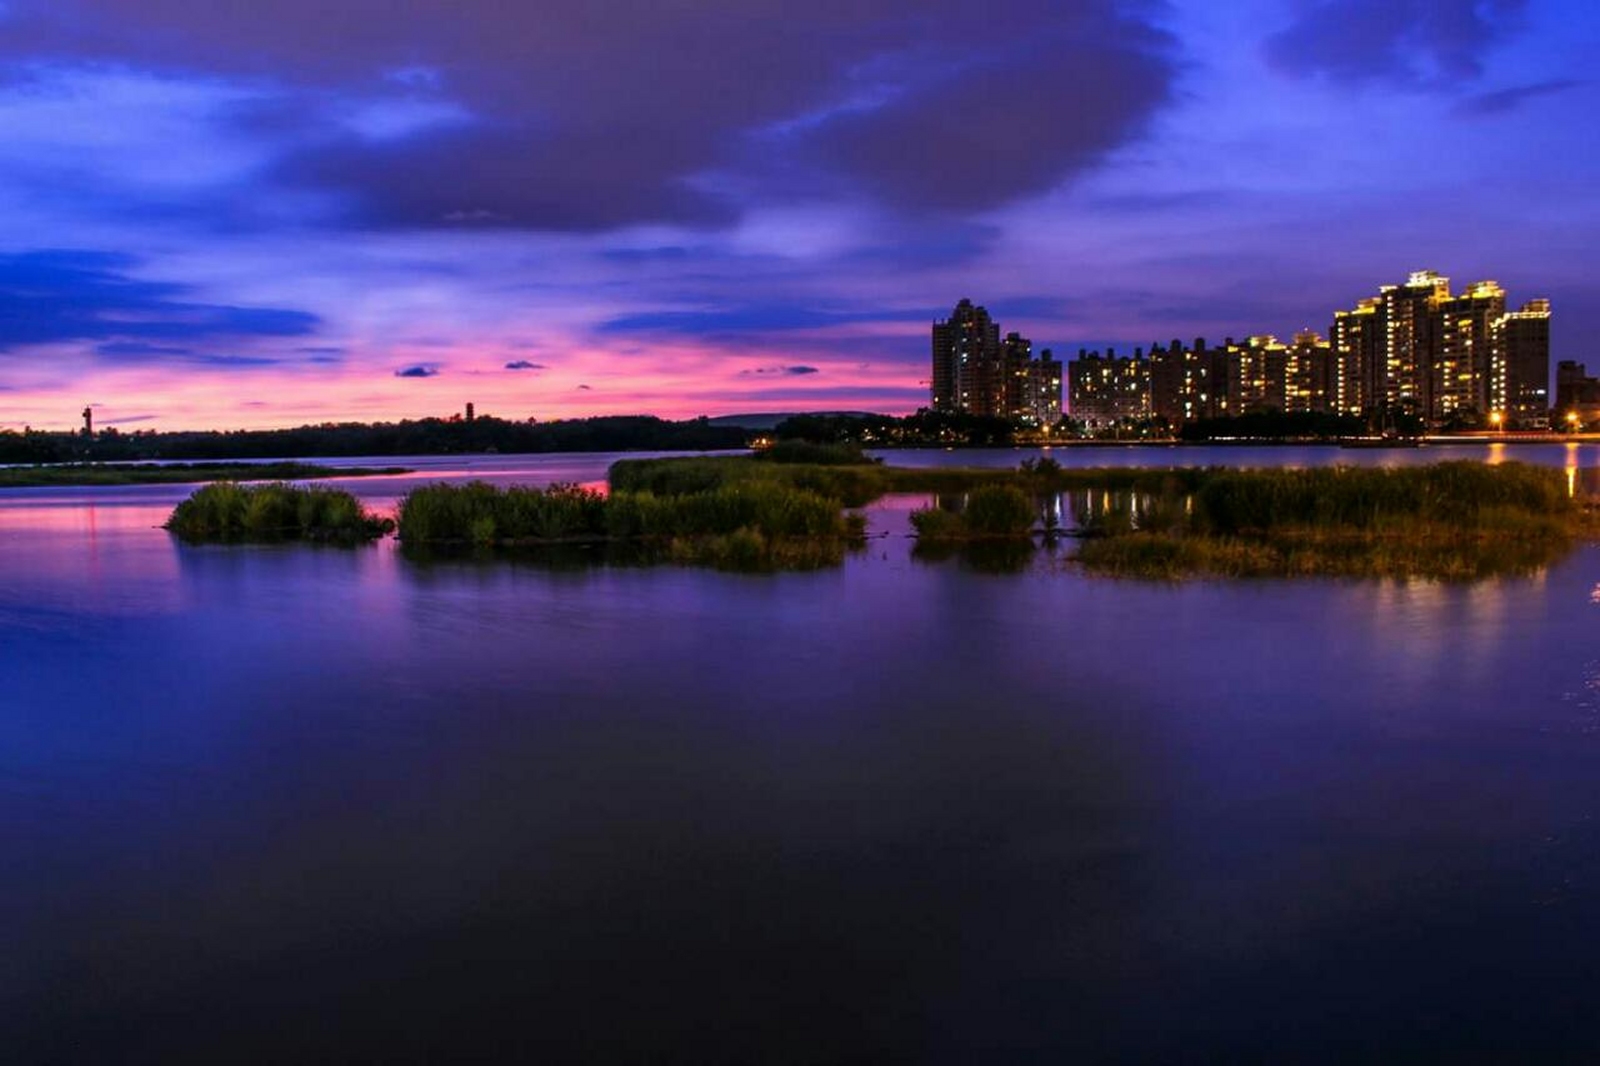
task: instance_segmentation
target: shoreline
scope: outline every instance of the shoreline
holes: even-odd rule
[[[125,486],[160,484],[201,484],[228,481],[300,481],[393,476],[414,472],[409,467],[333,467],[293,461],[252,462],[193,462],[90,464],[47,464],[0,467],[0,489],[67,487]]]

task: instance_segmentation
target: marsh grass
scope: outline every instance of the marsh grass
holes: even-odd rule
[[[1085,519],[1078,561],[1093,573],[1172,579],[1191,575],[1385,577],[1462,581],[1535,572],[1564,556],[1581,537],[1593,536],[1600,524],[1590,502],[1569,497],[1560,471],[1514,463],[1491,466],[1469,462],[1450,462],[1418,467],[1213,471],[1199,485],[1186,508],[1170,497],[1147,507],[1137,520],[1128,509],[1112,508]]]
[[[1510,537],[1485,529],[1466,534],[1427,525],[1378,534],[1290,530],[1249,537],[1228,537],[1141,532],[1083,542],[1076,558],[1088,571],[1117,576],[1166,579],[1203,575],[1226,577],[1294,577],[1305,576],[1411,578],[1459,581],[1534,573],[1558,560],[1572,547],[1571,537]]]
[[[1458,580],[1535,570],[1562,556],[1578,538],[1600,530],[1594,507],[1569,497],[1560,471],[1518,463],[1489,464],[1461,461],[1398,468],[1340,467],[1259,470],[1227,468],[1063,468],[1052,460],[1034,460],[1018,468],[899,468],[875,464],[832,464],[805,460],[816,453],[795,449],[792,462],[764,461],[746,456],[622,461],[610,469],[613,490],[665,499],[768,484],[858,506],[890,492],[966,495],[965,506],[928,508],[910,515],[921,555],[939,554],[938,544],[1009,538],[1024,541],[1041,513],[1036,501],[1053,493],[1094,493],[1102,503],[1076,507],[1082,544],[1077,560],[1093,572],[1166,578],[1192,574],[1423,577]]]
[[[391,520],[370,514],[355,496],[342,490],[297,486],[279,482],[247,484],[223,481],[203,486],[176,507],[164,527],[186,541],[271,541],[297,539],[352,543],[376,539],[395,528]]]
[[[839,501],[847,507],[860,507],[891,491],[891,481],[886,468],[878,464],[840,464],[769,461],[749,456],[622,460],[611,466],[607,476],[613,492],[646,492],[659,497],[694,495],[738,485],[768,484],[807,492]]]
[[[1035,500],[1016,486],[1007,484],[988,484],[972,489],[961,509],[949,509],[937,506],[912,512],[910,521],[919,539],[934,540],[956,540],[986,538],[1024,538],[1030,536],[1039,518],[1039,508]]]

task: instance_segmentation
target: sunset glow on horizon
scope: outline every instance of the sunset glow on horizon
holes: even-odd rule
[[[241,428],[447,416],[465,408],[512,419],[646,413],[675,418],[757,411],[852,410],[905,414],[927,403],[928,324],[967,296],[1063,359],[1081,348],[1327,329],[1331,312],[1423,267],[1554,302],[1552,359],[1595,359],[1599,147],[1583,135],[1600,89],[1587,75],[1600,30],[1583,0],[1237,0],[1227,3],[870,0],[847,14],[762,1],[657,5],[560,1],[528,11],[487,1],[314,4],[6,0],[0,21],[0,428],[74,429],[88,405],[98,426],[122,429]]]

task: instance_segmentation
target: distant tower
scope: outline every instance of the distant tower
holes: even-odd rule
[[[93,437],[92,407],[86,406],[83,410],[82,415],[84,422],[84,427],[83,432],[86,437]]]
[[[465,417],[466,421],[471,422],[475,420],[475,408],[474,404],[470,402],[466,404],[465,411]]]

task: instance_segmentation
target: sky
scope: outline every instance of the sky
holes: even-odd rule
[[[1513,301],[1553,299],[1553,357],[1600,362],[1600,77],[1600,4],[1582,0],[681,0],[0,0],[0,428],[71,428],[90,404],[101,427],[228,428],[446,415],[465,406],[509,418],[811,410],[910,411],[927,402],[929,324],[965,296],[1060,356],[1086,348],[1327,328],[1333,311],[1425,267],[1456,280],[1499,279]]]

